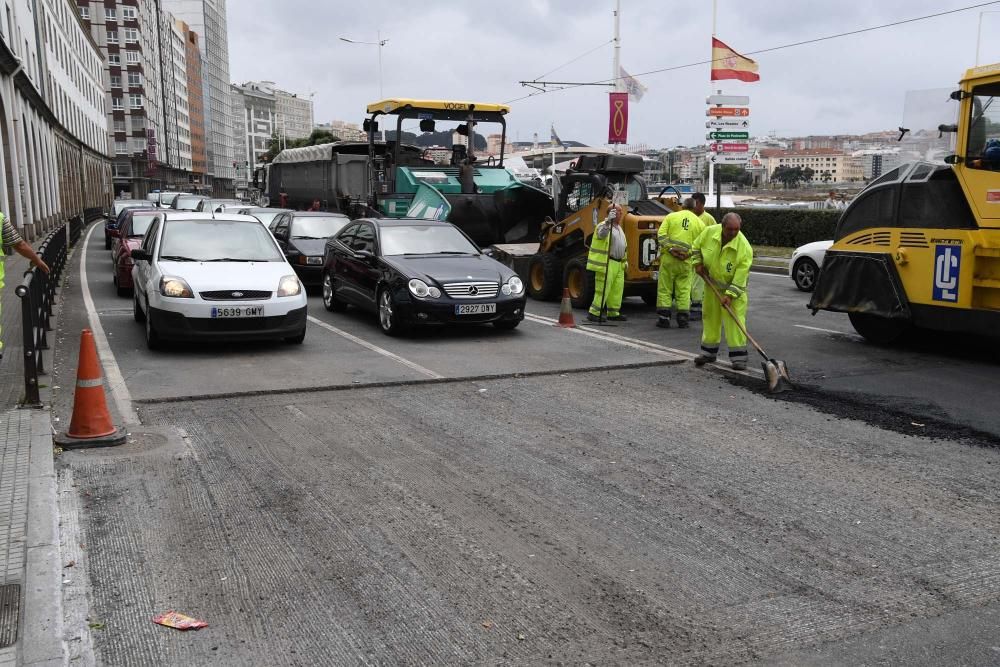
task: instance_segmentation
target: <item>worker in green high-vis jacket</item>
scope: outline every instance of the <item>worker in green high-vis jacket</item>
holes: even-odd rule
[[[50,272],[49,268],[43,260],[36,254],[34,250],[20,235],[8,218],[0,211],[0,244],[3,250],[3,256],[7,255],[11,249],[26,258],[35,266],[46,273]],[[0,260],[0,289],[4,288],[5,269],[4,262]],[[3,347],[2,330],[0,330],[0,356],[2,356]]]

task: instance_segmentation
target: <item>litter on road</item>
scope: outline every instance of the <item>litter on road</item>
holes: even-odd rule
[[[161,614],[154,616],[152,620],[154,623],[184,631],[189,630],[197,630],[208,626],[207,622],[195,619],[175,611],[168,611]]]

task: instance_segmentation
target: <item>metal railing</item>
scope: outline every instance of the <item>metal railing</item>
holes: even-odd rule
[[[48,274],[33,266],[25,272],[22,282],[14,291],[21,301],[22,317],[24,381],[25,393],[22,405],[28,407],[41,406],[38,377],[44,374],[43,351],[48,350],[48,332],[52,331],[51,318],[56,300],[57,287],[68,257],[69,248],[76,244],[87,224],[103,216],[101,209],[87,209],[83,218],[76,216],[70,219],[67,224],[53,230],[35,251],[50,269]]]

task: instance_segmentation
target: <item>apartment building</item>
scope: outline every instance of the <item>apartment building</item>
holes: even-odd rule
[[[215,194],[221,195],[234,193],[235,163],[232,110],[232,97],[230,85],[227,25],[225,0],[160,0],[163,9],[188,25],[189,29],[198,35],[198,44],[202,57],[203,98],[206,133],[205,141],[208,172]]]
[[[104,129],[104,84],[101,52],[79,20],[73,5],[62,0],[2,0],[0,19],[0,209],[30,240],[88,209],[102,208],[110,204],[110,166],[107,156],[107,135]]]
[[[185,22],[177,20],[178,25],[185,34],[185,59],[187,79],[188,105],[188,113],[190,126],[192,171],[191,182],[193,191],[206,188],[208,169],[206,142],[205,114],[203,92],[202,59],[198,36]]]
[[[808,168],[813,171],[813,181],[834,183],[857,182],[864,180],[864,172],[862,160],[858,157],[839,151],[821,148],[786,150],[776,149],[761,149],[760,154],[761,160],[766,168],[766,177],[769,181],[777,167],[798,167],[804,169]]]

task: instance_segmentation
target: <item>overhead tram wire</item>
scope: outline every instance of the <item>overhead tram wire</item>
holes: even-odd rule
[[[614,42],[615,40],[611,39],[597,46],[545,73],[536,77],[535,80],[541,79],[574,63]],[[504,102],[506,104],[528,98],[541,93],[539,92]],[[562,90],[560,88],[552,90]]]
[[[742,54],[748,56],[776,51],[889,28],[963,12],[993,5],[1000,4],[1000,0],[989,1],[950,10],[869,27],[767,48],[749,51]],[[612,84],[622,77],[613,78],[581,83],[568,83],[557,88],[541,89],[527,95],[507,101],[508,104],[546,93],[556,92],[586,86],[606,84]],[[641,72],[631,75],[632,77],[645,76],[701,66],[716,62],[715,58],[696,62]],[[545,84],[537,79],[533,81],[522,82],[522,86],[532,84]]]

